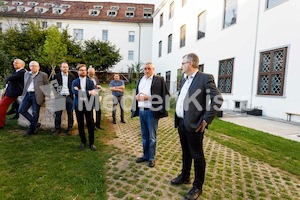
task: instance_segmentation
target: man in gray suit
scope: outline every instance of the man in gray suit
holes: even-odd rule
[[[193,159],[194,161],[194,166],[195,176],[192,189],[187,194],[185,197],[186,200],[195,200],[202,194],[202,190],[205,174],[205,159],[203,149],[203,145],[204,131],[207,125],[211,123],[217,111],[221,106],[223,101],[222,97],[216,86],[212,75],[199,72],[198,68],[199,60],[198,55],[191,53],[183,56],[182,67],[182,72],[186,74],[187,78],[182,81],[179,94],[176,105],[175,122],[175,128],[179,128],[178,129],[182,150],[182,171],[180,175],[171,181],[171,185],[176,185],[185,184],[190,182],[190,172]]]
[[[24,136],[32,135],[37,133],[40,126],[40,124],[38,123],[40,107],[43,103],[45,99],[45,96],[40,87],[49,84],[48,77],[46,73],[39,71],[40,69],[39,63],[35,61],[31,61],[29,64],[30,71],[26,72],[24,75],[24,87],[22,97],[22,101],[19,109],[19,113],[23,115],[30,123],[30,125],[29,129],[25,134]],[[31,106],[32,108],[32,114],[29,113],[28,110]]]

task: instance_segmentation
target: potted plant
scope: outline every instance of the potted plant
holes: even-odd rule
[[[262,109],[257,108],[259,107],[253,107],[255,108],[246,111],[247,114],[257,116],[262,116]]]

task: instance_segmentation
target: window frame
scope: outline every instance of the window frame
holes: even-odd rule
[[[161,57],[162,55],[162,40],[160,41],[159,42],[158,48],[159,46],[158,53],[158,57]]]
[[[84,30],[82,29],[73,29],[73,38],[76,40],[83,40]]]
[[[160,27],[164,26],[163,25],[163,19],[164,13],[161,13],[160,16]]]
[[[238,0],[224,0],[224,9],[223,24],[223,29],[225,29],[235,24],[236,24],[237,20],[237,12],[238,4]],[[230,6],[227,11],[227,9],[228,1],[236,1],[235,9],[230,10],[231,11],[233,12],[233,16],[231,19],[231,21],[229,25],[226,23],[227,15],[228,17],[227,12],[228,12],[230,8]],[[234,12],[232,11],[236,11]]]
[[[134,42],[135,40],[135,31],[129,31],[129,39],[128,37],[129,41],[128,39],[129,42]],[[131,34],[132,33],[134,34]]]
[[[279,48],[266,51],[260,52],[260,56],[258,72],[257,92],[257,95],[268,96],[283,96],[284,91],[284,87],[285,75],[286,67],[287,53],[288,47],[281,47],[283,48]],[[284,54],[283,59],[283,66],[281,71],[273,71],[273,67],[272,69],[273,63],[273,58],[274,52],[278,51],[282,50],[283,50]],[[274,94],[270,93],[271,89],[271,87],[272,75],[276,75],[274,74],[280,74],[282,75],[282,79],[280,89],[280,93],[278,94]],[[266,53],[270,53],[270,67],[268,72],[261,72],[261,68],[263,59],[263,54],[268,54]],[[260,76],[262,76],[263,75],[267,75],[268,77],[268,88],[267,93],[264,94],[260,92],[261,85],[260,82]]]
[[[174,16],[174,0],[171,4],[170,2],[169,11],[169,19],[173,18]]]
[[[222,93],[231,94],[232,92],[233,75],[234,69],[234,58],[229,58],[227,59],[219,60],[218,73],[218,88],[221,94]],[[230,78],[230,90],[229,92],[223,91],[220,90],[219,85],[220,83],[220,79],[222,79],[226,80],[226,78]],[[228,75],[226,74],[227,62],[229,61],[232,60],[232,71],[230,75]],[[225,71],[224,75],[220,75],[220,70],[221,62],[225,62],[225,66],[224,71]],[[224,89],[225,87],[225,80],[224,82]]]
[[[172,51],[172,44],[173,36],[174,35],[170,34],[168,36],[168,46],[167,53],[171,53]]]
[[[266,6],[265,4],[266,9],[271,9],[284,3],[288,1],[290,0],[280,0],[282,1],[271,6],[269,6],[269,1],[271,0],[266,0]]]
[[[186,44],[186,24],[185,24],[181,26],[180,29],[180,42],[179,45],[180,43],[180,48],[184,47]]]
[[[102,29],[102,41],[108,41],[108,30],[106,29]],[[106,40],[105,38],[106,35]],[[104,33],[105,33],[105,34],[104,35]]]
[[[134,60],[134,51],[132,50],[128,50],[128,60]],[[131,58],[131,56],[132,56],[132,57]]]
[[[201,12],[198,16],[197,32],[197,40],[198,40],[205,37],[206,33],[206,10],[205,10]],[[204,23],[203,21],[204,25],[204,33],[203,31],[204,35],[203,36],[201,35],[203,37],[200,37],[200,33],[198,33],[202,31],[200,31],[201,25],[203,23],[201,23],[203,20],[201,20],[201,16],[202,16],[204,15]]]

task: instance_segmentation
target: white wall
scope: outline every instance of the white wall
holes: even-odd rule
[[[237,19],[236,24],[223,29],[224,1],[218,0],[186,1],[187,3],[183,8],[180,1],[175,1],[174,17],[169,20],[169,5],[174,0],[166,0],[160,10],[156,10],[153,25],[153,40],[152,59],[158,73],[165,77],[165,72],[171,70],[171,81],[175,82],[177,75],[177,69],[181,67],[182,56],[193,51],[200,57],[200,64],[204,64],[204,72],[213,74],[217,84],[219,60],[234,58],[234,65],[232,85],[232,90],[230,94],[222,94],[225,100],[222,109],[234,109],[234,100],[248,100],[247,108],[262,107],[264,115],[277,118],[286,119],[285,111],[294,111],[300,114],[300,106],[296,104],[300,101],[300,93],[294,91],[299,91],[296,77],[300,72],[298,55],[300,51],[300,30],[298,25],[300,21],[300,13],[296,11],[300,5],[300,1],[290,0],[270,9],[266,9],[265,0],[250,0],[238,1],[237,12]],[[281,47],[288,47],[284,87],[284,95],[279,97],[257,95],[258,69],[259,64],[260,52],[267,50],[272,50]],[[196,40],[197,28],[197,16],[206,9],[206,37]],[[179,48],[180,34],[180,27],[186,23],[186,43],[185,47]],[[168,34],[173,33],[173,43],[172,52],[168,54],[167,51]],[[158,44],[162,39],[162,57],[158,57]],[[160,16],[163,11],[164,15],[164,23],[162,27],[159,27]],[[176,92],[175,84],[171,84],[170,93]],[[293,121],[300,121],[300,117],[292,116]]]

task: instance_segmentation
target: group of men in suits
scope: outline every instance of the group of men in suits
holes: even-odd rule
[[[199,60],[198,56],[192,52],[183,56],[182,61],[182,71],[187,77],[182,80],[178,97],[176,104],[175,121],[175,129],[177,127],[182,150],[182,169],[180,175],[169,182],[173,185],[178,185],[190,183],[190,173],[193,160],[194,162],[194,170],[195,174],[193,186],[185,196],[184,200],[196,200],[202,193],[205,175],[205,159],[203,149],[203,145],[204,131],[212,121],[217,111],[221,106],[223,101],[222,97],[216,86],[212,75],[203,73],[198,71]],[[166,108],[167,96],[169,95],[164,78],[154,75],[154,67],[152,63],[146,63],[144,70],[144,75],[139,81],[136,90],[136,95],[133,102],[132,109],[132,117],[139,116],[141,129],[143,156],[136,159],[137,163],[148,161],[149,167],[154,167],[156,151],[158,120],[168,115]]]

